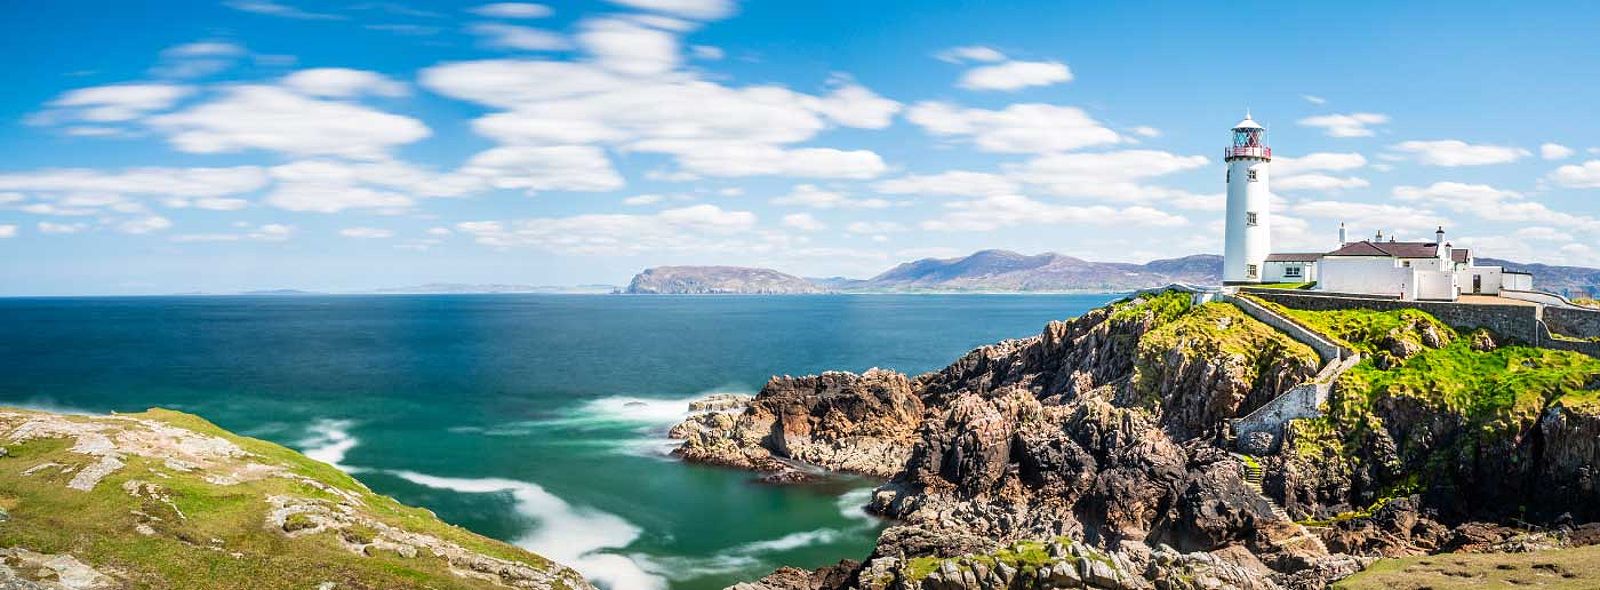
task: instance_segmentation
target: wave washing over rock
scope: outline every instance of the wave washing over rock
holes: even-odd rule
[[[1001,342],[974,350],[944,369],[912,378],[887,370],[773,378],[742,412],[696,414],[672,430],[685,460],[752,470],[773,482],[805,481],[818,469],[874,475],[889,480],[869,497],[868,510],[895,520],[866,558],[814,571],[784,568],[761,580],[735,586],[738,590],[960,590],[1074,588],[1127,589],[1320,589],[1363,568],[1376,558],[1466,547],[1505,548],[1495,542],[1530,537],[1502,526],[1471,521],[1481,508],[1442,510],[1436,501],[1395,484],[1413,475],[1367,473],[1340,463],[1306,464],[1294,445],[1312,444],[1305,436],[1283,443],[1289,450],[1265,459],[1273,475],[1262,493],[1258,459],[1233,454],[1228,419],[1243,416],[1318,372],[1318,358],[1310,348],[1222,303],[1191,306],[1188,294],[1169,293],[1118,302],[1071,321],[1050,323],[1038,337]],[[1523,471],[1551,473],[1550,483],[1578,493],[1545,508],[1550,514],[1594,509],[1594,484],[1569,468],[1574,454],[1593,464],[1596,448],[1575,443],[1549,447]],[[1592,414],[1567,408],[1521,432],[1544,429],[1546,442],[1581,438]],[[1366,399],[1366,382],[1340,382],[1336,396]],[[1401,496],[1372,511],[1360,511],[1380,489]],[[1420,530],[1433,536],[1424,548],[1383,540],[1409,537]],[[1582,527],[1538,538],[1532,545],[1580,538]],[[1433,441],[1471,426],[1437,421]],[[1292,517],[1283,509],[1284,489],[1293,490]],[[1486,472],[1479,486],[1500,485]]]

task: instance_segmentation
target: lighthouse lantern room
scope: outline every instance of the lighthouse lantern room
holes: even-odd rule
[[[1227,192],[1223,280],[1225,284],[1246,284],[1262,282],[1263,269],[1271,249],[1270,238],[1271,226],[1269,177],[1271,150],[1266,143],[1266,129],[1251,118],[1248,114],[1232,129],[1232,145],[1225,150]]]

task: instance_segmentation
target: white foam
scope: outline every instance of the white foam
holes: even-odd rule
[[[510,493],[518,512],[539,522],[539,526],[515,541],[517,545],[578,570],[591,580],[611,590],[660,590],[666,587],[666,581],[660,576],[649,573],[628,557],[601,550],[623,548],[639,537],[641,529],[616,515],[586,507],[575,507],[533,483],[500,478],[482,478],[472,479],[439,477],[408,471],[390,471],[394,475],[422,486],[465,493]]]
[[[836,529],[819,529],[817,530],[792,533],[779,538],[748,543],[736,547],[730,551],[736,555],[753,555],[766,553],[787,551],[803,547],[834,542],[841,538],[844,532]]]
[[[659,556],[633,555],[634,560],[643,564],[646,569],[675,581],[691,580],[708,576],[741,573],[759,576],[773,569],[777,564],[766,558],[771,554],[817,545],[836,542],[849,534],[860,531],[864,527],[854,527],[849,530],[822,529],[792,533],[778,538],[749,542],[720,551],[716,555],[700,557],[690,556]]]
[[[879,518],[866,511],[865,507],[871,499],[874,488],[869,487],[852,490],[840,495],[837,501],[837,505],[842,515],[846,518],[861,521],[870,525],[879,523]]]
[[[315,460],[326,463],[346,472],[354,472],[353,468],[342,465],[348,452],[360,442],[348,432],[354,424],[351,420],[322,418],[307,427],[308,436],[299,442],[303,454]]]

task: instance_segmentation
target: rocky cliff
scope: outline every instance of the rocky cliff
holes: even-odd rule
[[[646,269],[633,278],[626,290],[630,294],[802,294],[819,293],[824,291],[805,279],[769,269],[725,266],[665,266]]]
[[[1330,333],[1353,337],[1373,358],[1351,372],[1328,419],[1295,422],[1279,451],[1261,459],[1233,454],[1226,420],[1246,414],[1318,370],[1313,351],[1225,304],[1190,305],[1187,294],[1170,293],[1121,301],[1071,321],[1052,323],[1038,336],[978,348],[943,370],[911,378],[886,371],[773,379],[743,412],[693,418],[680,427],[684,458],[781,474],[830,469],[888,476],[868,508],[894,520],[866,559],[814,572],[780,571],[746,589],[1203,588],[1320,588],[1380,557],[1471,547],[1495,549],[1518,533],[1489,521],[1502,514],[1584,521],[1596,503],[1589,466],[1598,457],[1587,400],[1595,395],[1600,370],[1574,354],[1494,347],[1487,336],[1455,335],[1441,325],[1410,316],[1365,326],[1322,325]],[[1538,486],[1549,485],[1549,510],[1489,511],[1484,506]],[[1470,374],[1439,374],[1431,385],[1417,377],[1439,369],[1429,362],[1475,367]],[[1519,475],[1513,483],[1499,484],[1494,468]],[[1428,352],[1441,348],[1467,356],[1437,357]]]
[[[375,493],[336,469],[275,444],[232,435],[196,417],[162,410],[110,416],[79,416],[0,408],[0,588],[23,590],[107,590],[129,588],[282,589],[407,588],[501,588],[594,590],[577,572],[520,549],[441,522],[429,511],[405,506]]]

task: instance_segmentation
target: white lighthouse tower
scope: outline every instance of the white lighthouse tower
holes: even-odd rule
[[[1265,141],[1265,128],[1251,119],[1247,112],[1247,116],[1232,129],[1232,145],[1224,151],[1227,168],[1227,202],[1223,275],[1224,284],[1239,284],[1260,283],[1265,262],[1270,252],[1271,217],[1269,184],[1271,152]]]

